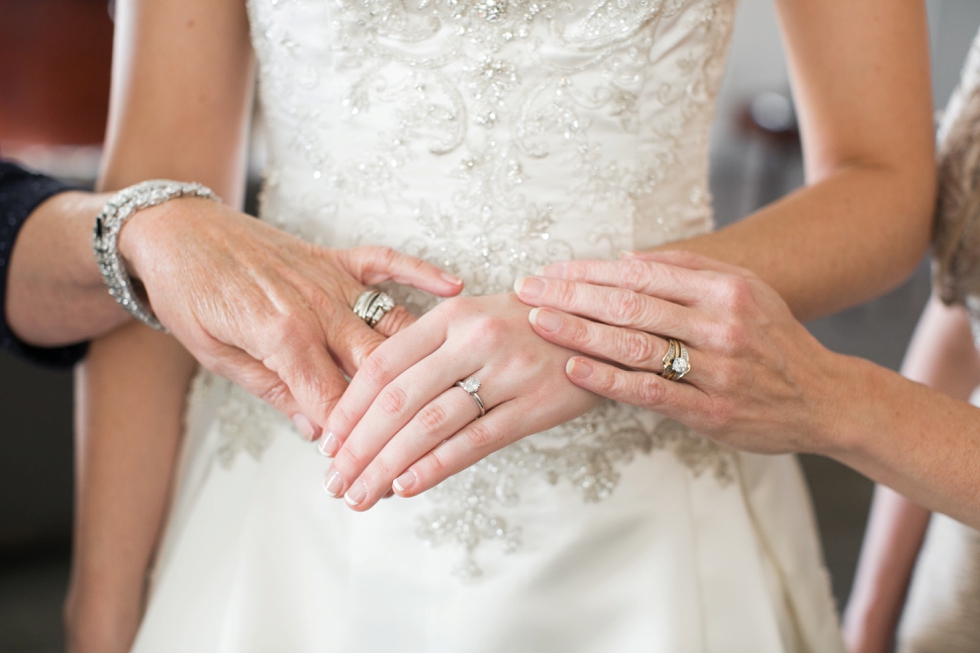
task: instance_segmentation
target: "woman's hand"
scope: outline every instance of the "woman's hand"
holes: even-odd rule
[[[512,294],[450,299],[380,345],[362,365],[328,421],[320,451],[336,457],[325,479],[325,490],[336,498],[343,495],[354,510],[365,511],[391,491],[405,497],[417,495],[512,442],[575,418],[602,402],[599,397],[570,383],[562,371],[572,351],[539,339],[528,326],[528,309]],[[478,392],[487,412],[482,418],[476,400],[454,383],[472,376],[482,382]]]
[[[353,376],[365,358],[387,337],[415,320],[405,309],[396,306],[372,330],[350,309],[365,287],[391,279],[444,297],[458,294],[462,282],[435,266],[384,247],[362,247],[345,250],[319,248],[221,204],[199,199],[180,199],[137,213],[121,232],[120,248],[132,272],[145,285],[153,309],[161,321],[203,366],[235,382],[294,419],[301,434],[313,441],[348,384],[340,372]]]
[[[574,384],[608,398],[647,408],[677,420],[718,441],[740,449],[768,453],[812,450],[816,435],[832,416],[835,371],[834,358],[797,322],[777,293],[748,271],[684,252],[663,252],[621,261],[575,261],[548,266],[542,275],[519,280],[518,298],[536,308],[530,316],[535,332],[548,341],[587,354],[569,359],[566,372]],[[676,338],[688,348],[691,369],[682,381],[668,381],[661,376],[668,338]]]

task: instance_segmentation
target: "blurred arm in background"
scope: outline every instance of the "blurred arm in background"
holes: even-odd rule
[[[853,589],[844,617],[845,640],[851,653],[887,653],[891,651],[911,576],[931,515],[930,511],[887,487],[879,485],[876,490]],[[933,295],[924,312],[911,342],[901,371],[903,375],[958,400],[967,401],[980,382],[980,356],[976,350],[968,318],[962,306],[946,306]]]

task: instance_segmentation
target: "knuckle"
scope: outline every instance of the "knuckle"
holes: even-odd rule
[[[364,362],[359,371],[363,378],[373,387],[382,387],[390,381],[391,371],[390,363],[384,355],[378,351],[374,351]]]
[[[546,280],[547,289],[554,298],[555,302],[560,306],[569,306],[574,305],[576,298],[576,284],[567,281],[553,280]]]
[[[436,446],[424,459],[424,465],[419,465],[413,466],[419,478],[418,485],[425,486],[423,479],[428,479],[430,480],[447,478],[453,472],[452,461],[449,457],[448,450],[445,446]]]
[[[503,344],[508,334],[508,324],[505,319],[493,317],[486,317],[480,321],[476,330],[476,334],[480,342],[485,345],[491,347],[495,347]]]
[[[640,400],[644,405],[653,406],[659,405],[663,403],[666,395],[664,385],[652,379],[648,378],[644,378],[640,384],[637,393]]]
[[[481,422],[478,421],[471,424],[465,433],[465,436],[468,444],[473,450],[481,451],[493,448],[496,441],[496,437],[494,433]]]
[[[404,390],[395,386],[390,386],[384,390],[378,398],[378,407],[387,417],[395,417],[400,415],[407,404],[408,398]]]
[[[620,289],[614,292],[611,298],[612,307],[614,314],[624,318],[633,318],[638,317],[641,309],[641,304],[638,295],[630,291]]]
[[[427,433],[435,433],[441,431],[443,427],[447,424],[449,418],[448,414],[444,408],[437,404],[429,404],[422,409],[418,414],[416,418],[420,427]]]
[[[281,383],[276,383],[260,389],[257,394],[258,398],[270,405],[280,410],[284,409],[286,404],[291,397],[291,394],[286,386]]]
[[[730,275],[725,277],[719,285],[722,297],[721,298],[725,306],[732,310],[740,310],[745,308],[751,303],[753,295],[752,288],[748,280],[737,276]]]
[[[620,273],[623,284],[630,287],[635,287],[645,283],[648,275],[648,265],[643,262],[635,260],[630,260],[622,262],[622,268]]]
[[[364,476],[369,477],[366,479],[369,487],[381,485],[385,484],[386,480],[394,479],[401,470],[396,469],[394,462],[389,456],[379,455],[371,464]]]
[[[655,353],[651,339],[647,336],[639,332],[628,330],[623,330],[621,336],[622,340],[621,349],[626,360],[624,361],[634,366],[639,366],[648,362],[654,357]]]
[[[339,451],[332,465],[348,483],[356,479],[358,475],[355,471],[364,469],[370,461],[370,456],[355,442],[348,441]]]
[[[728,322],[719,327],[717,338],[719,347],[723,353],[732,356],[736,355],[747,347],[749,339],[747,331],[742,324],[735,322]]]
[[[707,412],[707,425],[710,430],[716,432],[729,431],[734,420],[735,410],[733,402],[726,400],[715,400],[712,404]]]

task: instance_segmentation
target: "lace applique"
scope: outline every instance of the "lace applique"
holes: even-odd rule
[[[253,40],[258,57],[261,96],[274,150],[262,198],[262,218],[314,242],[338,246],[382,243],[441,265],[464,279],[469,295],[508,292],[516,278],[552,262],[584,256],[617,257],[620,251],[689,237],[710,227],[710,199],[706,179],[707,140],[734,14],[733,0],[333,0],[248,0]],[[531,478],[571,483],[586,501],[598,501],[610,495],[620,479],[617,469],[641,453],[667,449],[696,475],[711,470],[720,483],[731,479],[730,453],[680,426],[629,406],[608,402],[579,419],[513,444],[426,494],[436,506],[419,531],[432,545],[455,544],[467,552],[457,571],[470,579],[481,573],[474,554],[481,543],[497,541],[510,551],[520,546],[521,530],[504,516]],[[396,300],[418,313],[432,307],[433,298],[407,288],[392,288]],[[246,438],[249,417],[235,409],[225,419]],[[351,132],[360,135],[339,148],[331,139],[346,139]],[[303,29],[312,21],[320,21],[320,31]]]
[[[508,523],[504,515],[506,508],[520,502],[520,492],[531,477],[542,478],[552,485],[567,481],[586,502],[602,501],[614,492],[620,477],[617,466],[630,463],[638,453],[648,454],[657,450],[669,450],[697,476],[710,471],[721,485],[733,481],[733,454],[727,449],[690,431],[686,426],[664,418],[652,425],[639,409],[607,401],[586,415],[561,426],[522,440],[499,451],[426,493],[438,507],[419,521],[418,534],[430,545],[457,545],[466,555],[453,567],[453,573],[466,580],[473,580],[483,574],[474,554],[480,544],[497,541],[507,553],[518,551],[521,545],[521,528]]]
[[[254,397],[243,389],[222,378],[202,370],[194,379],[189,395],[191,401],[189,413],[202,410],[201,401],[217,406],[214,418],[214,426],[218,434],[216,453],[219,464],[226,469],[230,469],[239,454],[246,453],[256,460],[260,459],[262,454],[271,443],[276,426],[281,424],[293,427],[290,421],[266,403]]]

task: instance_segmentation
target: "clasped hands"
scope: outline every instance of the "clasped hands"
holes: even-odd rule
[[[326,423],[319,449],[334,459],[323,483],[327,492],[363,512],[387,495],[415,496],[512,442],[576,418],[599,404],[604,397],[640,406],[677,420],[718,441],[737,448],[769,453],[810,450],[828,415],[822,409],[833,402],[834,360],[795,319],[777,293],[748,271],[681,251],[633,255],[621,261],[574,261],[547,266],[541,274],[517,280],[515,294],[452,298],[379,345],[356,373]],[[686,344],[692,369],[681,383],[661,377],[668,337]],[[476,401],[454,383],[472,376],[481,382],[479,393],[487,412],[482,418]]]

